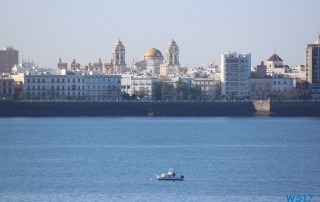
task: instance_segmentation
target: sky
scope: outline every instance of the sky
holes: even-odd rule
[[[74,58],[81,64],[98,61],[100,57],[103,63],[109,62],[112,57],[112,47],[119,38],[126,48],[126,64],[131,67],[133,58],[142,59],[146,50],[150,48],[158,48],[165,57],[166,48],[171,39],[175,40],[180,49],[180,64],[184,67],[206,67],[212,63],[219,64],[221,54],[230,52],[251,53],[252,57],[251,65],[255,66],[266,60],[275,52],[284,60],[284,64],[292,66],[303,64],[306,45],[318,39],[318,33],[320,29],[320,0],[264,0],[160,0],[156,1],[144,0],[15,0],[0,0],[0,47],[12,46],[19,51],[19,59],[33,60],[40,67],[55,68],[59,58],[70,64]]]

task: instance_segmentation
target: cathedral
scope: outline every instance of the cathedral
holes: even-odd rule
[[[172,39],[167,46],[165,59],[161,52],[161,51],[155,48],[150,48],[144,53],[143,60],[139,61],[133,61],[132,70],[141,73],[148,73],[146,74],[165,76],[179,74],[180,65],[179,60],[179,48],[174,40]],[[112,59],[110,63],[105,63],[105,73],[110,74],[121,74],[126,72],[125,51],[126,53],[125,47],[119,39],[118,39],[113,47],[112,54]]]
[[[135,62],[133,63],[133,67],[136,71],[145,72],[149,74],[154,74],[164,76],[168,76],[168,74],[172,74],[179,73],[180,64],[179,63],[179,48],[174,40],[172,39],[167,47],[166,54],[166,58],[165,60],[162,54],[158,49],[154,48],[148,49],[145,53],[142,61]]]

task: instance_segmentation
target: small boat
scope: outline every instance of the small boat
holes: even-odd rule
[[[173,168],[172,166],[167,173],[159,175],[156,175],[156,178],[159,180],[181,180],[181,182],[184,178],[184,176],[183,175],[179,176],[176,176],[175,172]]]

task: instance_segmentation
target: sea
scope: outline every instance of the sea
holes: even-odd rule
[[[103,201],[252,201],[256,202],[285,201],[308,201],[320,201],[320,118],[296,117],[54,117],[43,117],[39,118],[0,118],[0,201]],[[184,181],[157,181],[155,175],[167,172],[172,165],[178,175],[184,175]]]

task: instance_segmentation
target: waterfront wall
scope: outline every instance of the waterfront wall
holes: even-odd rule
[[[305,116],[320,117],[320,101],[301,101],[291,102],[287,101],[289,102],[271,102],[270,105],[270,109],[269,116]]]
[[[58,116],[320,116],[320,102],[269,102],[265,101],[243,102],[26,102],[4,101],[0,101],[0,117],[23,117]]]
[[[23,116],[21,117],[30,116],[253,116],[256,111],[252,103],[248,102],[236,103],[238,102],[17,102],[9,101],[3,102],[0,102],[0,116]]]

